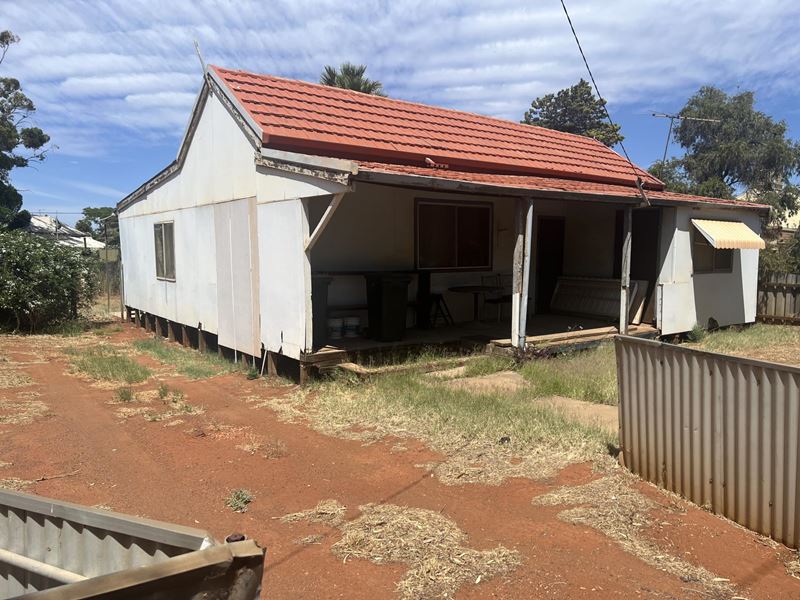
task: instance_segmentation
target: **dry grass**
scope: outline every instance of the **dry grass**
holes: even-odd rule
[[[346,508],[334,500],[321,501],[314,509],[285,516],[283,522],[307,520],[339,527],[343,535],[331,548],[333,553],[346,561],[352,558],[365,559],[377,564],[404,563],[409,568],[397,586],[398,595],[407,599],[433,599],[452,598],[463,585],[479,583],[514,570],[521,562],[520,553],[501,547],[482,551],[466,547],[467,537],[454,522],[437,512],[425,509],[385,504],[360,506],[361,516],[351,521],[342,520]]]
[[[246,434],[244,442],[236,446],[237,449],[252,455],[258,454],[267,459],[276,459],[284,457],[288,455],[288,449],[283,441],[275,439],[267,439],[253,433]]]
[[[33,379],[27,374],[15,367],[9,365],[14,363],[4,363],[0,363],[0,389],[8,389],[27,386],[34,383]]]
[[[340,525],[344,520],[344,516],[347,510],[345,506],[335,500],[330,499],[321,501],[313,508],[298,512],[285,515],[279,519],[283,523],[293,523],[301,521],[306,521],[314,523],[321,523],[333,527]]]
[[[702,586],[704,593],[715,598],[730,598],[734,590],[733,586],[700,566],[694,565],[678,557],[674,556],[643,535],[643,530],[652,523],[651,511],[665,508],[647,498],[632,487],[632,483],[636,478],[618,468],[613,468],[607,474],[587,484],[563,487],[541,496],[534,498],[534,503],[544,505],[577,505],[559,513],[559,518],[570,523],[587,525],[599,531],[620,545],[623,550],[637,557],[649,565],[678,577],[685,583],[695,583]],[[674,506],[672,510],[681,510]]]
[[[19,393],[15,399],[0,398],[0,425],[26,425],[31,423],[38,418],[46,414],[49,409],[48,405],[41,401],[33,399],[30,395]]]
[[[800,327],[778,325],[756,324],[742,329],[736,328],[731,328],[707,334],[700,342],[689,346],[699,349],[762,360],[796,365],[800,364]]]
[[[14,491],[22,491],[33,483],[33,481],[16,478],[10,478],[0,479],[0,489],[6,489]]]
[[[310,535],[294,540],[294,543],[298,545],[311,545],[320,544],[324,537],[323,535],[317,534],[313,534],[315,535]]]
[[[336,380],[277,398],[247,399],[255,407],[266,406],[276,411],[280,419],[292,422],[306,422],[316,430],[328,435],[370,443],[388,437],[419,439],[445,458],[439,462],[425,465],[445,484],[483,483],[497,485],[512,477],[544,478],[552,476],[568,464],[597,459],[607,453],[607,445],[616,439],[596,428],[576,423],[557,411],[531,402],[524,389],[518,392],[478,391],[451,388],[415,374],[395,374],[377,378],[373,382],[357,384]],[[501,438],[509,438],[511,443],[500,443]]]

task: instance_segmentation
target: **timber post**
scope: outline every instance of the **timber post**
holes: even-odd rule
[[[627,206],[624,211],[623,240],[621,262],[620,314],[619,323],[619,333],[624,335],[628,334],[630,294],[630,271],[632,236],[632,208]]]

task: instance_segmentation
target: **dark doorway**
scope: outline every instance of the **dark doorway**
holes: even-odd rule
[[[631,279],[648,281],[648,300],[654,289],[657,280],[659,268],[659,245],[660,209],[656,208],[633,209],[632,217],[631,263],[630,274]],[[614,264],[614,278],[621,278],[621,262],[624,219],[624,210],[618,210],[616,216],[616,226]]]
[[[563,218],[557,217],[539,217],[536,244],[536,300],[536,313],[550,312],[550,304],[558,279],[563,273],[564,244],[565,234],[565,222]]]

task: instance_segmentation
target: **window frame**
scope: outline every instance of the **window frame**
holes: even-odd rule
[[[160,281],[175,282],[176,278],[175,243],[175,232],[174,221],[161,221],[154,223],[154,250],[158,240],[158,233],[159,227],[161,232],[161,258],[164,265],[159,265],[159,256],[157,251],[154,252],[156,279]],[[172,233],[171,237],[172,271],[171,276],[167,269],[169,262],[167,259],[167,244],[165,230],[167,225],[169,225]],[[159,274],[160,269],[162,274]]]
[[[697,228],[693,227],[691,246],[691,253],[693,272],[695,274],[709,274],[732,273],[735,259],[734,253],[736,249],[720,249],[714,248]],[[696,267],[696,246],[702,246],[710,248],[712,252],[712,264],[711,269],[700,269]],[[721,267],[717,266],[718,258],[726,252],[730,257],[730,261],[728,266]]]
[[[479,272],[492,271],[494,263],[494,203],[485,201],[475,201],[451,199],[421,198],[415,198],[414,209],[414,265],[416,270],[427,272]],[[488,209],[489,215],[487,226],[488,230],[488,265],[462,267],[458,266],[436,267],[426,267],[420,265],[420,207],[426,205],[452,206],[456,208],[455,215],[455,248],[456,261],[458,257],[458,208],[481,208]]]

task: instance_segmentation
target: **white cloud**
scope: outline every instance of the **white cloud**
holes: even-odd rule
[[[51,134],[61,153],[83,156],[105,153],[128,143],[147,144],[179,139],[201,79],[192,41],[198,38],[206,60],[216,64],[315,80],[324,65],[349,60],[369,64],[368,75],[381,80],[391,96],[519,119],[534,97],[574,83],[586,73],[559,4],[498,0],[472,0],[456,3],[411,0],[355,2],[284,0],[243,2],[118,0],[100,3],[87,0],[31,0],[0,5],[0,20],[23,39],[11,50],[0,70],[18,76],[40,110],[36,120]],[[791,1],[753,2],[748,0],[712,1],[572,0],[567,4],[601,88],[613,108],[677,105],[702,84],[755,89],[761,98],[791,93],[800,73],[800,45],[795,43],[800,4]]]

